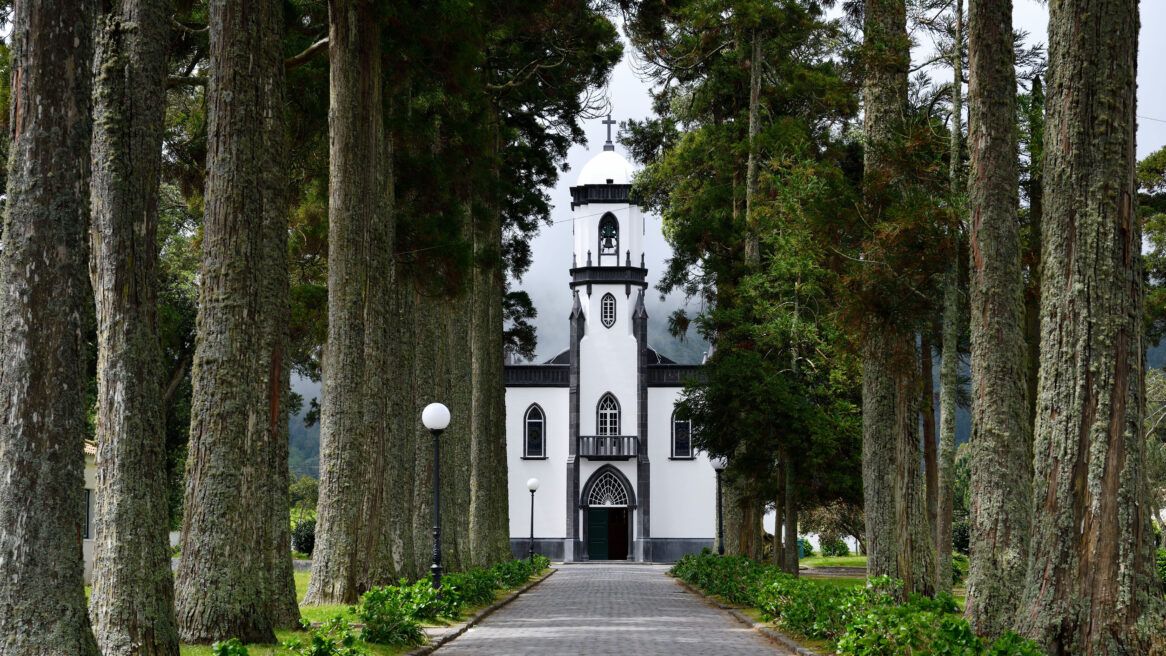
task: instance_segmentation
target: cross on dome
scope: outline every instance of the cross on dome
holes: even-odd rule
[[[611,119],[611,115],[610,112],[607,116],[607,120],[601,121],[601,123],[605,124],[607,128],[607,140],[603,148],[604,151],[614,151],[614,147],[611,136],[611,126],[616,124],[617,122]]]

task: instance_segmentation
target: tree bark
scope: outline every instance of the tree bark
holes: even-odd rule
[[[760,112],[760,95],[762,60],[761,38],[760,30],[754,28],[751,35],[750,80],[748,134],[748,150],[746,180],[746,239],[745,244],[746,262],[752,268],[759,266],[760,254],[760,238],[755,211],[755,197],[758,189]]]
[[[932,347],[930,337],[924,332],[921,336],[920,361],[920,382],[921,392],[920,399],[922,419],[923,453],[925,470],[926,504],[929,531],[933,544],[937,540],[938,488],[936,430],[934,404],[934,389],[932,359]]]
[[[1137,1],[1060,0],[1050,3],[1047,134],[1057,135],[1046,143],[1041,308],[1041,361],[1035,445],[1032,540],[1019,627],[1022,633],[1041,642],[1050,654],[1163,654],[1161,631],[1164,599],[1156,573],[1143,458],[1144,310],[1141,226],[1136,208],[1135,153],[1136,64],[1139,21]]]
[[[168,535],[168,492],[160,346],[157,333],[157,204],[163,130],[169,16],[163,3],[127,0],[114,6],[99,20],[94,69],[94,132],[92,142],[92,180],[91,275],[96,305],[98,351],[97,491],[93,581],[90,608],[98,645],[104,655],[178,655],[178,641]]]
[[[321,414],[321,464],[316,546],[305,604],[351,604],[357,601],[377,569],[381,554],[376,533],[385,528],[365,513],[383,506],[385,435],[379,430],[383,415],[381,383],[387,370],[381,361],[384,302],[392,260],[392,231],[385,194],[379,191],[392,185],[386,178],[386,156],[382,108],[380,31],[373,3],[360,0],[333,0],[329,3],[330,93],[329,310],[328,333],[330,365],[326,373]]]
[[[6,208],[0,257],[0,471],[0,599],[0,653],[7,655],[96,655],[98,651],[85,606],[82,560],[86,353],[82,322],[92,298],[87,276],[86,238],[91,129],[90,110],[93,13],[89,2],[48,1],[15,3],[12,9],[10,135]]]
[[[784,465],[784,483],[785,487],[784,498],[785,505],[783,515],[784,521],[783,572],[797,577],[799,572],[798,545],[798,528],[797,524],[798,512],[796,500],[792,460],[787,459]]]
[[[952,562],[953,544],[952,530],[954,497],[955,433],[956,400],[958,393],[958,355],[959,341],[962,330],[961,323],[958,258],[953,258],[944,277],[940,386],[940,430],[938,452],[938,500],[936,541],[937,559],[937,590],[950,592],[953,584]],[[966,181],[960,173],[960,159],[962,136],[962,88],[963,80],[962,53],[963,23],[962,0],[958,0],[954,5],[954,35],[952,109],[950,139],[949,170],[950,196],[954,199],[960,198]],[[952,237],[958,248],[960,234],[957,226]]]
[[[896,400],[900,390],[893,369],[895,344],[910,342],[908,335],[885,321],[876,321],[877,325],[867,326],[861,341],[863,416],[863,484],[869,574],[899,577],[900,546],[897,540],[897,476],[899,415],[903,405]],[[879,191],[894,175],[887,157],[895,138],[897,127],[903,124],[907,98],[908,42],[906,32],[905,0],[867,0],[864,15],[864,51],[866,71],[863,88],[865,150],[864,155],[864,193],[867,210],[874,220],[880,220],[885,202]]]
[[[971,558],[965,615],[976,634],[995,637],[1012,627],[1019,601],[1027,559],[1031,490],[1031,460],[1026,389],[1023,288],[1020,263],[1020,240],[1018,218],[1018,172],[1016,138],[1016,103],[1011,0],[971,0],[969,7],[969,151],[971,160],[969,184],[972,408],[971,465]]]
[[[919,429],[919,401],[914,349],[909,342],[897,359],[911,366],[896,366],[895,383],[895,466],[894,495],[897,577],[903,580],[905,594],[917,593],[930,596],[935,594],[935,556],[933,536],[927,523],[924,474],[921,468]]]
[[[281,54],[282,6],[272,0],[243,4],[212,0],[209,7],[208,166],[196,351],[192,372],[193,395],[181,559],[177,575],[176,611],[183,642],[207,643],[234,637],[247,642],[274,642],[273,563],[272,426],[277,424],[281,410],[273,397],[280,356],[268,322],[278,307],[270,280],[273,258],[272,222],[286,213],[286,199],[277,170],[283,136],[283,64]]]
[[[777,467],[776,478],[777,493],[775,498],[774,534],[772,556],[772,566],[777,567],[784,567],[784,539],[783,535],[785,506],[785,469],[783,456]]]

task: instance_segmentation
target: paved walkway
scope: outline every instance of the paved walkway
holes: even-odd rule
[[[436,656],[477,655],[591,655],[610,654],[644,656],[757,655],[771,656],[789,653],[685,589],[665,574],[667,567],[656,565],[628,565],[562,564],[554,575],[435,652]]]

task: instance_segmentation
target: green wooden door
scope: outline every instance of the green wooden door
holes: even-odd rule
[[[590,560],[609,560],[609,553],[608,508],[590,508],[588,512],[588,552]]]

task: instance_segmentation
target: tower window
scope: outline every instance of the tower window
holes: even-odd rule
[[[611,394],[605,394],[600,401],[597,410],[597,422],[598,434],[602,436],[609,435],[620,435],[620,412],[617,402]]]
[[[602,264],[602,257],[606,255],[611,255],[615,256],[618,265],[619,245],[619,229],[618,222],[614,215],[608,213],[601,220],[599,226],[599,249],[600,261]]]
[[[524,457],[531,458],[545,458],[545,416],[538,405],[533,405],[527,410],[524,427],[525,439]]]
[[[606,328],[611,328],[615,322],[616,314],[616,298],[610,293],[606,293],[601,300],[601,321]]]
[[[678,418],[674,411],[672,419],[672,457],[679,459],[688,459],[693,457],[691,438],[691,424],[689,420]]]

